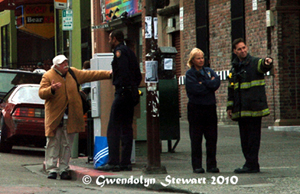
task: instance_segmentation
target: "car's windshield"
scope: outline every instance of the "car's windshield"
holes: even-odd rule
[[[13,102],[20,103],[32,103],[43,104],[44,102],[45,101],[41,99],[38,94],[39,86],[35,86],[29,85],[28,86],[24,86],[19,88],[17,88],[17,90],[13,95],[11,99]]]
[[[2,73],[1,71],[0,76],[0,91],[4,93],[8,92],[14,85],[11,82],[15,77],[17,73]]]
[[[2,99],[6,94],[6,93],[12,89],[14,85],[24,84],[28,83],[39,84],[42,76],[41,74],[33,73],[28,71],[16,70],[1,69],[0,72],[0,99]]]

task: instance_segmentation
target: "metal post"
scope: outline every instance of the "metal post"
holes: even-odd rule
[[[68,61],[70,66],[72,66],[72,30],[69,30],[69,55],[68,60],[70,61]],[[67,9],[72,9],[72,0],[67,0]]]
[[[165,167],[161,166],[161,162],[160,157],[161,149],[159,131],[159,100],[158,83],[147,83],[146,94],[147,94],[146,98],[147,114],[147,145],[148,151],[147,158],[148,160],[147,165],[143,171],[147,174],[166,174],[167,172]],[[146,60],[155,60],[156,56],[155,56],[157,48],[157,41],[154,37],[154,28],[152,27],[152,38],[145,39],[146,45]],[[146,0],[146,16],[151,16],[153,21],[153,17],[157,17],[157,12],[154,0]],[[151,22],[153,27],[154,22]]]
[[[91,116],[91,110],[90,110],[86,113],[88,113],[88,117],[87,119],[88,123],[87,140],[87,163],[91,162],[92,160],[93,162],[94,143],[94,139],[93,122],[93,118]]]
[[[78,152],[79,136],[78,132],[77,135],[76,133],[73,141],[73,144],[71,152],[71,157],[74,158],[78,158],[79,153]],[[69,30],[69,52],[68,61],[70,68],[72,65],[72,30]],[[70,9],[72,9],[72,0],[67,0],[67,10]]]

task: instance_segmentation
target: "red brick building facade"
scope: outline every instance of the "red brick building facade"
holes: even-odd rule
[[[245,39],[249,48],[249,53],[254,56],[262,57],[271,56],[274,60],[274,69],[269,75],[265,76],[267,99],[271,114],[263,119],[263,126],[278,125],[284,125],[299,124],[299,68],[299,26],[300,2],[291,0],[286,1],[266,0],[257,0],[255,6],[252,0],[244,0],[244,23],[245,27],[244,34]],[[225,71],[230,69],[230,63],[232,55],[232,22],[231,11],[234,6],[230,5],[235,1],[225,0],[209,0],[207,5],[208,19],[208,29],[209,59],[210,67],[216,71]],[[185,64],[188,58],[188,54],[193,47],[200,47],[197,43],[196,20],[202,19],[195,17],[195,3],[198,1],[182,1],[180,6],[184,7],[184,29],[181,34],[183,44],[182,55],[182,75],[186,70]],[[217,92],[217,104],[219,123],[231,123],[226,114],[227,90],[228,83],[225,79]],[[266,19],[266,10],[270,10],[273,14],[273,24],[267,28]],[[186,104],[187,100],[186,95],[182,95],[181,101],[182,109],[182,118],[186,118]],[[181,93],[185,94],[185,88],[181,85]]]
[[[270,55],[274,60],[274,68],[269,74],[265,76],[267,99],[271,114],[263,119],[263,126],[282,125],[291,125],[300,124],[299,106],[300,92],[300,82],[298,78],[300,74],[299,64],[300,48],[299,26],[300,24],[300,0],[246,0],[242,1],[232,0],[170,0],[169,6],[158,10],[158,46],[176,46],[180,52],[178,54],[179,64],[176,65],[178,78],[186,72],[187,68],[186,64],[190,51],[195,47],[199,47],[205,52],[207,64],[222,76],[221,85],[216,94],[217,98],[217,108],[219,123],[235,124],[228,119],[226,114],[227,92],[227,86],[226,73],[231,67],[230,63],[232,59],[232,40],[241,36],[245,39],[251,55],[263,58]],[[94,42],[98,43],[94,52],[107,51],[107,47],[104,43],[109,33],[109,29],[98,29],[94,31]],[[180,108],[181,119],[187,119],[187,99],[184,85],[179,84]],[[95,1],[95,12],[94,25],[101,25],[101,17],[99,11],[99,1]],[[140,25],[141,29],[145,29],[145,0],[141,1],[142,7],[140,18]],[[143,63],[145,60],[145,50],[144,31],[142,30],[142,49],[138,55]],[[127,24],[126,36],[130,39],[130,24]],[[173,21],[171,27],[169,24],[170,19]],[[125,28],[122,24],[120,28]],[[175,43],[179,41],[179,45]]]

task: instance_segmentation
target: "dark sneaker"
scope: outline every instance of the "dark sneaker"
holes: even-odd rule
[[[193,172],[194,173],[205,173],[205,170],[202,168],[196,168],[198,169],[194,169]]]
[[[72,178],[68,172],[65,171],[61,173],[60,178],[62,180],[71,180]]]
[[[260,172],[260,169],[259,168],[255,169],[252,169],[245,166],[241,167],[243,168],[238,168],[234,170],[234,173],[256,173]]]
[[[97,166],[97,170],[104,171],[108,171],[119,172],[120,170],[120,166],[118,165],[114,165],[106,164],[106,165],[98,167]]]
[[[220,172],[218,168],[216,167],[214,168],[207,169],[207,172],[212,173],[219,173]]]
[[[120,168],[121,171],[132,171],[132,165],[121,165]]]
[[[49,172],[48,179],[56,179],[57,177],[57,173],[55,172],[51,172],[50,174]]]

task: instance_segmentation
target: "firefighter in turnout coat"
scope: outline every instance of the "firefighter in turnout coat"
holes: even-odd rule
[[[233,41],[233,51],[237,56],[232,62],[232,67],[229,76],[227,112],[228,118],[238,122],[240,134],[242,151],[246,160],[246,161],[242,168],[238,168],[233,171],[236,173],[253,173],[260,172],[260,169],[258,161],[258,157],[261,135],[261,125],[262,117],[267,116],[270,114],[266,99],[264,74],[273,67],[273,62],[272,58],[267,58],[263,59],[251,56],[248,52],[248,49],[243,39],[240,38]]]

